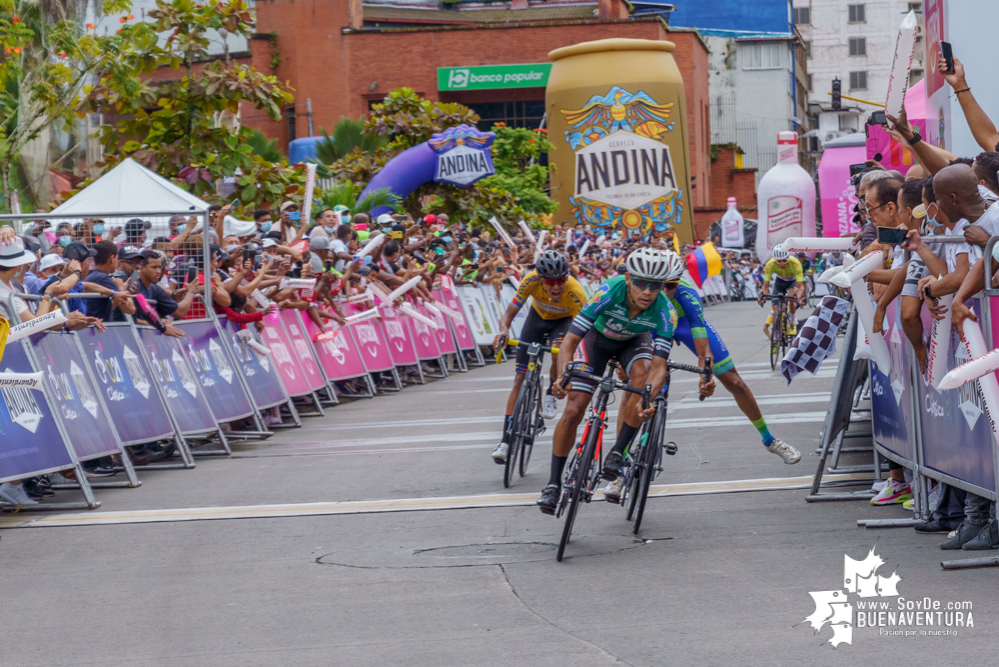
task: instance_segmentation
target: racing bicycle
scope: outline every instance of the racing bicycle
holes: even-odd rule
[[[504,469],[504,489],[510,486],[518,469],[522,478],[526,473],[535,440],[545,431],[545,422],[541,415],[544,393],[541,388],[541,382],[544,353],[558,354],[560,348],[533,343],[527,343],[511,338],[505,344],[515,348],[525,347],[528,352],[528,359],[526,375],[519,392],[512,415],[509,448]]]
[[[778,299],[778,307],[773,317],[770,333],[770,361],[772,370],[776,370],[778,363],[785,355],[793,339],[789,332],[789,326],[792,321],[788,305],[789,301],[797,300],[796,296],[778,295],[760,296],[760,304],[762,308],[766,300]]]
[[[570,540],[572,528],[580,505],[591,501],[601,481],[603,464],[602,445],[603,433],[606,427],[606,412],[609,399],[617,388],[642,396],[643,409],[648,407],[651,384],[647,384],[643,390],[615,379],[615,373],[619,365],[616,360],[609,360],[603,378],[577,369],[575,363],[570,363],[562,379],[562,386],[567,387],[572,377],[584,379],[599,383],[596,396],[590,407],[590,413],[581,440],[576,446],[564,476],[562,493],[556,509],[556,518],[566,515],[564,526],[556,556],[557,561],[561,561],[566,547]]]
[[[713,363],[711,357],[706,357],[704,367],[671,362],[667,362],[667,372],[662,388],[651,404],[656,408],[652,418],[644,422],[635,440],[628,448],[624,462],[625,466],[622,495],[620,501],[624,506],[627,520],[634,520],[633,533],[638,535],[651,484],[662,470],[662,454],[673,455],[677,452],[677,445],[673,442],[664,442],[666,424],[669,388],[673,369],[703,375],[705,383],[710,383],[713,373]],[[700,401],[706,398],[701,394]]]

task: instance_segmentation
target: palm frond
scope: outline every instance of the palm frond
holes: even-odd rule
[[[323,139],[316,143],[316,160],[321,164],[330,165],[358,148],[365,153],[374,153],[381,146],[385,144],[386,140],[380,137],[364,133],[364,124],[362,120],[341,117],[334,126],[332,137],[325,129],[320,130]]]
[[[252,148],[254,153],[269,162],[276,163],[288,160],[278,146],[277,141],[269,139],[263,133],[256,129],[253,129],[251,134],[246,143]]]
[[[358,201],[363,189],[351,181],[339,182],[332,188],[320,191],[318,201],[322,209],[333,208],[339,205],[344,206],[355,213],[362,212],[366,213],[376,208],[388,206],[394,210],[399,210],[401,200],[388,188],[382,188],[374,191],[365,196],[363,200]]]

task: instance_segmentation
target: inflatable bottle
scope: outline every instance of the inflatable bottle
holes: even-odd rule
[[[760,261],[765,262],[771,257],[772,249],[787,237],[815,237],[815,213],[816,191],[812,177],[798,164],[797,132],[778,132],[778,162],[762,177],[757,190],[757,199],[760,212],[756,241],[757,254]]]
[[[737,249],[745,247],[744,228],[744,219],[737,209],[737,201],[735,197],[729,197],[727,200],[727,209],[721,220],[722,240],[721,246],[727,248]]]

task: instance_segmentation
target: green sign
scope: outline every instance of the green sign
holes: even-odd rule
[[[552,63],[526,64],[438,68],[438,90],[449,91],[541,87],[546,87]]]

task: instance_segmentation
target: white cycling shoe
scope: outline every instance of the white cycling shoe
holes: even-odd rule
[[[492,453],[492,458],[496,464],[502,465],[506,463],[509,449],[509,444],[505,442],[500,442],[494,449]]]
[[[557,414],[558,400],[554,395],[548,395],[544,396],[543,407],[541,411],[541,417],[546,420],[551,420],[555,418]]]
[[[624,476],[620,476],[613,481],[609,483],[602,489],[605,501],[619,505],[624,487]]]
[[[798,462],[801,456],[799,451],[795,448],[779,439],[775,438],[773,442],[765,448],[779,457],[787,464],[794,464]]]

